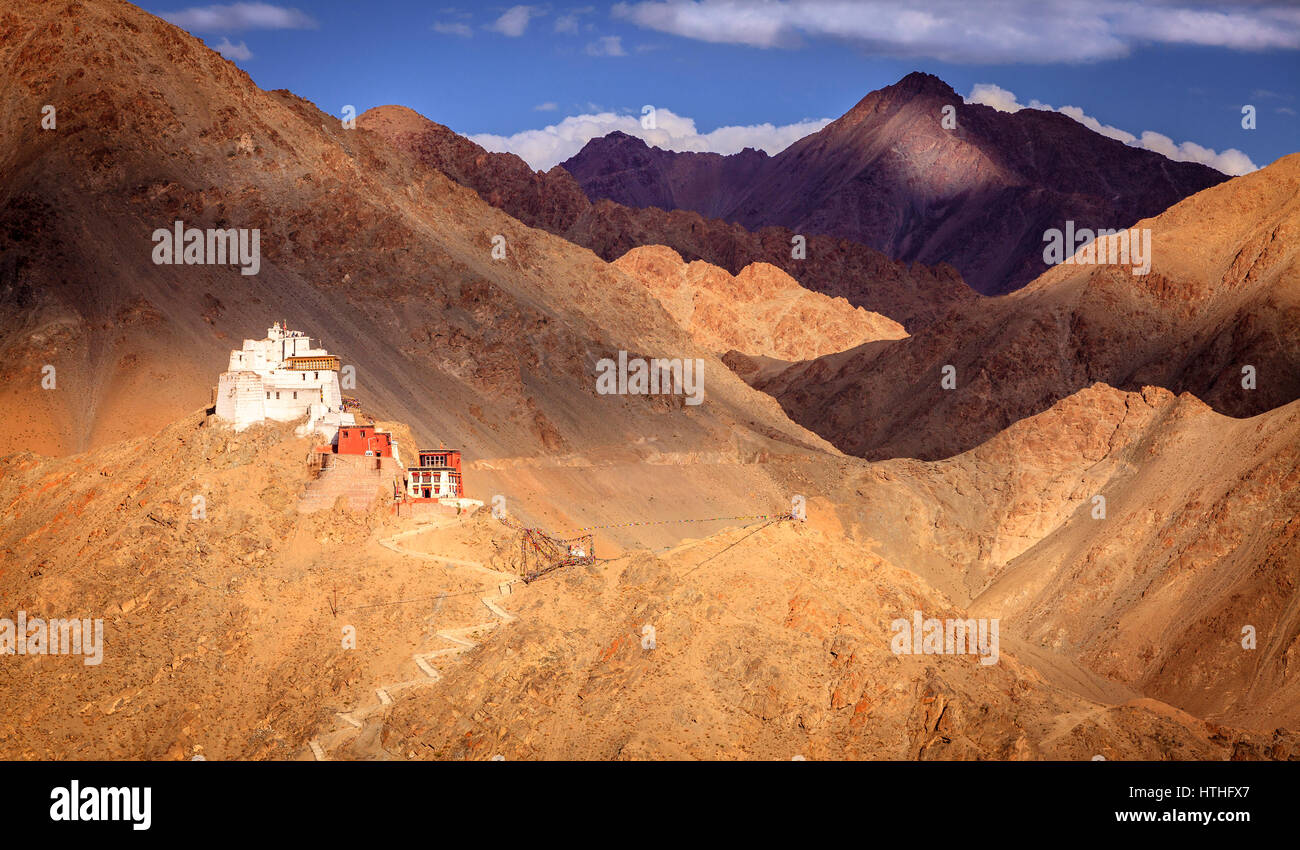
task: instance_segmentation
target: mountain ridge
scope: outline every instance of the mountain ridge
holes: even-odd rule
[[[423,166],[445,174],[477,192],[484,200],[531,226],[538,227],[587,248],[610,263],[636,247],[666,244],[688,260],[703,260],[735,274],[754,262],[769,262],[799,281],[804,287],[834,297],[844,297],[854,305],[889,317],[910,328],[934,320],[955,304],[979,298],[952,267],[891,262],[883,253],[852,241],[815,235],[807,237],[803,258],[793,257],[792,232],[787,228],[769,227],[754,231],[691,211],[633,207],[604,200],[591,202],[571,175],[560,166],[538,173],[513,153],[489,153],[472,141],[406,107],[385,106],[372,109],[358,116],[358,127],[378,135]]]
[[[1131,265],[1058,264],[1019,291],[958,309],[900,341],[869,343],[852,351],[807,361],[756,378],[756,385],[777,397],[794,419],[811,425],[843,451],[875,459],[904,456],[934,459],[970,449],[1017,421],[1041,411],[1074,392],[1098,381],[1131,391],[1149,384],[1195,395],[1219,412],[1242,418],[1278,408],[1300,397],[1300,337],[1293,331],[1300,319],[1300,208],[1300,154],[1292,154],[1254,173],[1206,189],[1137,226],[1151,230],[1151,267],[1147,275],[1134,274]],[[943,368],[952,367],[956,383],[951,390],[940,386]],[[1249,388],[1243,369],[1251,366]]]
[[[1016,290],[1046,269],[1041,256],[1043,231],[1075,219],[1081,226],[1122,228],[1160,212],[1188,195],[1229,178],[1198,163],[1181,163],[1103,136],[1059,113],[1028,109],[1013,114],[966,102],[939,78],[915,71],[893,85],[867,94],[844,115],[774,155],[752,165],[740,180],[728,181],[729,159],[705,160],[652,147],[627,134],[592,139],[563,165],[592,200],[602,198],[633,206],[657,205],[699,211],[703,203],[673,190],[685,174],[717,188],[706,204],[711,213],[750,229],[772,226],[854,240],[904,262],[951,263],[971,287],[988,296]],[[949,130],[942,123],[948,106],[957,125]]]

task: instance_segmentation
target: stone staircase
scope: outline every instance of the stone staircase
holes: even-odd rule
[[[301,495],[297,508],[299,514],[331,509],[339,497],[344,497],[349,509],[355,511],[367,511],[373,507],[383,488],[391,486],[391,470],[369,468],[363,463],[339,462],[330,468],[321,471],[319,477],[310,481]]]

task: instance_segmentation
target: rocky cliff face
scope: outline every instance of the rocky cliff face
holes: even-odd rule
[[[985,294],[1007,293],[1026,284],[1046,268],[1042,258],[1044,231],[1072,219],[1087,228],[1122,228],[1157,214],[1187,196],[1228,178],[1201,164],[1177,162],[1099,135],[1060,113],[1027,109],[1010,115],[982,105],[966,104],[949,86],[930,74],[913,73],[891,86],[869,94],[842,117],[770,158],[744,153],[718,159],[699,154],[664,151],[621,133],[593,140],[563,165],[592,199],[605,198],[621,204],[692,210],[756,229],[777,225],[803,234],[823,234],[863,243],[901,261],[953,265],[969,285]],[[954,107],[957,127],[947,130],[941,123],[944,107]]]

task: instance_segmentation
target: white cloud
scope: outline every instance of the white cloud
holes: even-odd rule
[[[432,29],[440,34],[451,35],[467,38],[472,37],[472,31],[468,24],[455,22],[437,22],[432,25]]]
[[[309,29],[317,26],[314,19],[295,8],[286,8],[258,2],[250,3],[241,2],[227,5],[213,5],[190,8],[173,12],[161,12],[158,16],[176,25],[195,32],[206,31],[227,32],[256,29]]]
[[[1237,176],[1255,171],[1257,167],[1246,154],[1234,148],[1218,152],[1190,141],[1177,144],[1167,136],[1153,131],[1145,131],[1137,135],[1110,125],[1105,125],[1076,106],[1066,106],[1056,109],[1035,99],[1027,106],[1020,104],[1015,94],[994,84],[982,83],[974,86],[965,101],[989,106],[1004,112],[1014,112],[1027,108],[1058,111],[1100,134],[1132,146],[1153,151],[1176,161],[1190,161],[1204,164],[1231,176]]]
[[[580,27],[580,17],[595,12],[595,6],[587,6],[568,10],[565,14],[558,16],[554,26],[554,32],[561,33],[576,34]],[[586,28],[592,28],[589,23]]]
[[[536,111],[554,111],[558,109],[558,103],[548,101],[538,104],[532,108]]]
[[[1255,171],[1257,167],[1246,154],[1236,149],[1229,149],[1218,152],[1189,141],[1177,145],[1168,137],[1152,131],[1144,131],[1140,138],[1140,147],[1160,153],[1173,160],[1199,162],[1232,176],[1237,176]]]
[[[494,22],[486,27],[488,29],[510,37],[520,37],[525,33],[532,18],[545,14],[540,9],[526,5],[516,5],[507,10]]]
[[[641,126],[641,116],[603,112],[567,117],[556,124],[507,136],[488,134],[471,135],[471,139],[489,151],[516,153],[535,169],[546,170],[577,153],[589,140],[606,135],[617,130],[642,139],[653,146],[676,151],[709,151],[730,155],[751,146],[773,155],[799,139],[824,127],[831,119],[810,120],[779,126],[768,123],[755,125],[722,127],[707,133],[700,133],[693,119],[678,115],[665,108],[656,110],[656,130],[646,130]]]
[[[243,40],[238,44],[233,44],[224,36],[220,42],[212,48],[224,57],[228,59],[245,61],[250,59],[254,56]]]
[[[1015,94],[994,84],[986,83],[979,83],[974,86],[970,95],[965,98],[965,102],[984,104],[1004,112],[1016,112],[1023,108],[1040,109],[1051,109],[1050,106],[1034,99],[1027,105],[1019,104]]]
[[[1300,9],[1286,0],[1261,0],[1239,6],[1225,0],[1150,0],[1142,5],[1120,0],[911,0],[901,9],[893,0],[769,0],[759,3],[742,0],[650,0],[615,4],[612,14],[642,27],[706,42],[740,44],[763,48],[799,46],[807,39],[823,38],[847,41],[876,53],[898,57],[923,57],[958,63],[1072,63],[1124,57],[1139,43],[1213,46],[1247,50],[1300,48]]]
[[[603,56],[618,57],[627,55],[622,45],[621,36],[603,36],[586,46],[585,50],[587,54],[594,56]]]

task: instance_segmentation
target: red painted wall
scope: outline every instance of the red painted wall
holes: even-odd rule
[[[392,435],[386,432],[376,431],[374,426],[344,426],[338,431],[338,454],[365,455],[367,451],[371,451],[377,456],[392,457]]]

